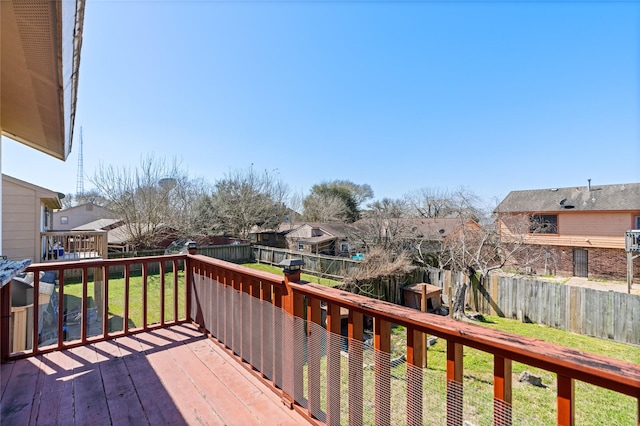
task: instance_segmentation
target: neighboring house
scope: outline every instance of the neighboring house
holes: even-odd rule
[[[295,225],[289,221],[281,223],[276,229],[262,229],[256,226],[249,234],[249,240],[251,244],[259,245],[277,248],[288,248],[286,236],[287,234],[302,225]]]
[[[358,229],[357,237],[366,245],[382,245],[389,244],[407,251],[413,252],[419,249],[424,254],[436,254],[441,251],[446,239],[458,235],[464,228],[478,231],[482,230],[481,226],[472,219],[448,218],[436,218],[400,218],[384,219],[364,218],[352,224]]]
[[[500,238],[503,242],[520,242],[544,250],[543,256],[531,259],[527,266],[540,273],[545,270],[563,275],[626,280],[627,257],[625,250],[625,232],[632,229],[640,229],[640,183],[592,186],[590,182],[587,186],[533,190],[511,191],[496,209]],[[634,276],[640,275],[640,265],[635,264]],[[526,262],[520,257],[520,267]]]
[[[159,225],[155,226],[144,224],[132,224],[128,225],[121,222],[118,226],[108,229],[108,251],[127,252],[139,249],[143,250],[150,249],[165,249],[174,241],[180,237],[180,235],[177,230],[166,225]],[[137,235],[139,241],[134,241],[133,235]]]
[[[287,248],[291,250],[304,252],[308,253],[332,255],[336,256],[347,255],[351,253],[348,236],[352,229],[351,225],[340,223],[304,223],[286,233]]]
[[[52,230],[52,210],[61,208],[61,202],[58,193],[6,175],[2,175],[2,254],[11,260],[31,259],[33,263],[41,261],[47,248],[43,246],[43,240],[40,233]]]
[[[86,225],[101,219],[116,220],[117,216],[114,212],[106,208],[93,203],[85,203],[76,206],[56,211],[53,214],[53,229],[57,231],[78,230],[85,230],[102,229],[102,227],[96,228],[87,228],[77,229]]]

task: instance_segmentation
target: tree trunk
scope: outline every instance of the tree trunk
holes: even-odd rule
[[[452,307],[453,311],[453,317],[458,320],[465,319],[465,300],[466,290],[467,284],[463,282],[463,283],[457,285],[453,299]]]

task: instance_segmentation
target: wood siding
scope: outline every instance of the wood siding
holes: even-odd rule
[[[558,212],[558,234],[528,234],[524,236],[525,242],[529,244],[573,247],[625,249],[625,232],[633,227],[633,221],[638,212],[576,212],[566,213]],[[519,238],[518,233],[509,229],[502,217],[499,221],[500,231],[502,239]],[[521,225],[520,229],[524,229]]]
[[[23,187],[11,181],[3,180],[2,203],[2,243],[3,255],[12,260],[25,259],[39,259],[37,252],[40,246],[39,241],[41,206],[35,190]]]

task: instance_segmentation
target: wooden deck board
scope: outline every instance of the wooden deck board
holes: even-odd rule
[[[187,425],[191,424],[222,425],[295,425],[308,423],[302,415],[285,407],[279,397],[222,349],[189,325],[181,325],[135,335],[15,361],[2,365],[1,396],[2,424],[54,425],[59,424],[115,425],[150,424]]]

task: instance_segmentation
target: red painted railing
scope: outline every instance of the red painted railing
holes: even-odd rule
[[[56,270],[59,278],[59,300],[64,304],[65,275],[71,270],[82,270],[81,334],[77,340],[64,339],[64,315],[58,315],[58,341],[50,347],[38,346],[38,314],[32,320],[33,350],[9,354],[9,328],[10,296],[2,288],[2,361],[75,346],[190,320],[197,324],[241,363],[282,396],[284,402],[304,414],[311,422],[331,424],[348,423],[396,424],[398,407],[402,413],[402,422],[413,425],[431,421],[424,378],[426,354],[424,334],[446,339],[442,410],[447,425],[462,425],[464,421],[464,358],[466,349],[478,350],[493,356],[492,396],[487,408],[493,412],[493,424],[519,424],[513,417],[512,392],[512,362],[518,362],[554,373],[558,379],[555,391],[557,425],[575,424],[576,381],[586,382],[634,398],[636,410],[640,409],[640,368],[636,365],[490,329],[320,286],[301,282],[295,273],[282,276],[257,271],[199,255],[172,256],[33,265],[29,271]],[[129,297],[125,296],[122,330],[112,331],[108,329],[111,285],[109,277],[117,269],[124,279],[124,295],[131,293],[131,268],[141,264],[142,288],[149,286],[150,270],[157,263],[161,278],[160,320],[149,321],[149,301],[144,290],[142,321],[130,328],[131,308]],[[88,311],[89,281],[91,268],[96,268],[104,288],[101,305],[102,330],[92,336],[84,324]],[[399,379],[396,361],[391,358],[392,336],[398,325],[407,332],[402,341],[407,376]],[[373,350],[362,343],[372,321]],[[164,291],[173,287],[173,298],[166,303]],[[403,382],[402,401],[398,401],[397,382]],[[167,318],[165,309],[173,310],[173,317]],[[39,281],[36,277],[34,292],[38,293]],[[640,416],[637,411],[634,423],[640,424]],[[170,264],[169,281],[164,278]],[[178,271],[184,263],[184,276]],[[545,406],[539,410],[554,410]]]
[[[363,392],[364,375],[362,346],[354,343],[362,342],[365,317],[373,320],[374,346],[376,354],[390,354],[392,325],[406,328],[405,352],[407,364],[405,418],[406,424],[424,424],[422,367],[425,359],[424,333],[446,339],[446,424],[463,425],[464,348],[472,348],[493,355],[493,424],[512,424],[512,362],[518,362],[554,373],[557,377],[556,401],[557,425],[572,425],[575,421],[575,381],[581,381],[636,398],[636,406],[640,411],[640,368],[636,365],[474,325],[314,284],[298,282],[299,275],[285,276],[284,280],[278,275],[257,272],[238,266],[194,255],[189,262],[194,284],[191,305],[191,315],[195,322],[221,343],[251,370],[259,372],[264,380],[282,394],[283,399],[313,420],[318,419],[329,424],[338,424],[347,420],[351,424],[362,424],[367,396]],[[398,401],[392,402],[392,363],[389,356],[375,356],[373,408],[375,424],[394,424],[398,421],[390,415]],[[340,339],[326,338],[326,349],[319,350],[313,331],[323,326],[329,334],[341,336],[341,319],[347,316],[348,362],[346,401],[341,401],[341,364]],[[322,355],[326,355],[326,370],[333,373],[319,374]],[[304,328],[304,339],[296,329],[301,323]],[[246,348],[245,339],[256,347]],[[540,407],[550,411],[555,407]],[[262,314],[273,307],[273,312]],[[326,310],[326,321],[321,319]],[[636,420],[640,425],[640,413]]]
[[[39,295],[41,286],[50,285],[41,282],[40,274],[44,272],[54,272],[57,283],[57,312],[53,318],[54,323],[46,330],[41,327],[42,311],[49,306],[38,309],[38,297],[34,297],[35,306],[30,306],[31,319],[24,324],[29,324],[28,329],[18,328],[11,314],[11,287],[16,284],[9,283],[2,288],[2,316],[0,324],[0,352],[2,361],[74,347],[187,321],[187,311],[184,302],[180,313],[178,303],[179,299],[185,300],[190,275],[184,275],[181,286],[179,280],[180,271],[186,259],[186,255],[173,255],[171,256],[145,257],[122,259],[106,259],[34,264],[28,267],[24,272],[33,274],[33,287],[32,294]],[[122,325],[114,330],[109,330],[109,325],[113,320],[113,312],[109,312],[110,278],[115,275],[124,278]],[[148,303],[150,295],[147,286],[150,267],[156,269],[160,279],[159,312],[158,320],[151,323],[148,318]],[[131,291],[130,282],[133,268],[139,273],[142,281],[140,321],[131,329],[130,325],[132,316],[131,308]],[[73,312],[68,312],[65,302],[65,292],[69,282],[82,287],[79,307]],[[173,297],[170,302],[173,314],[172,318],[167,318],[165,310],[167,303],[165,292],[167,286],[165,275],[171,274],[171,279]],[[27,350],[12,348],[12,341],[16,334],[28,336]],[[42,342],[42,336],[45,331],[54,338],[47,343]],[[89,301],[92,296],[95,315],[90,315]],[[77,330],[75,335],[69,336],[71,326]],[[93,294],[89,294],[90,283],[94,289]]]

